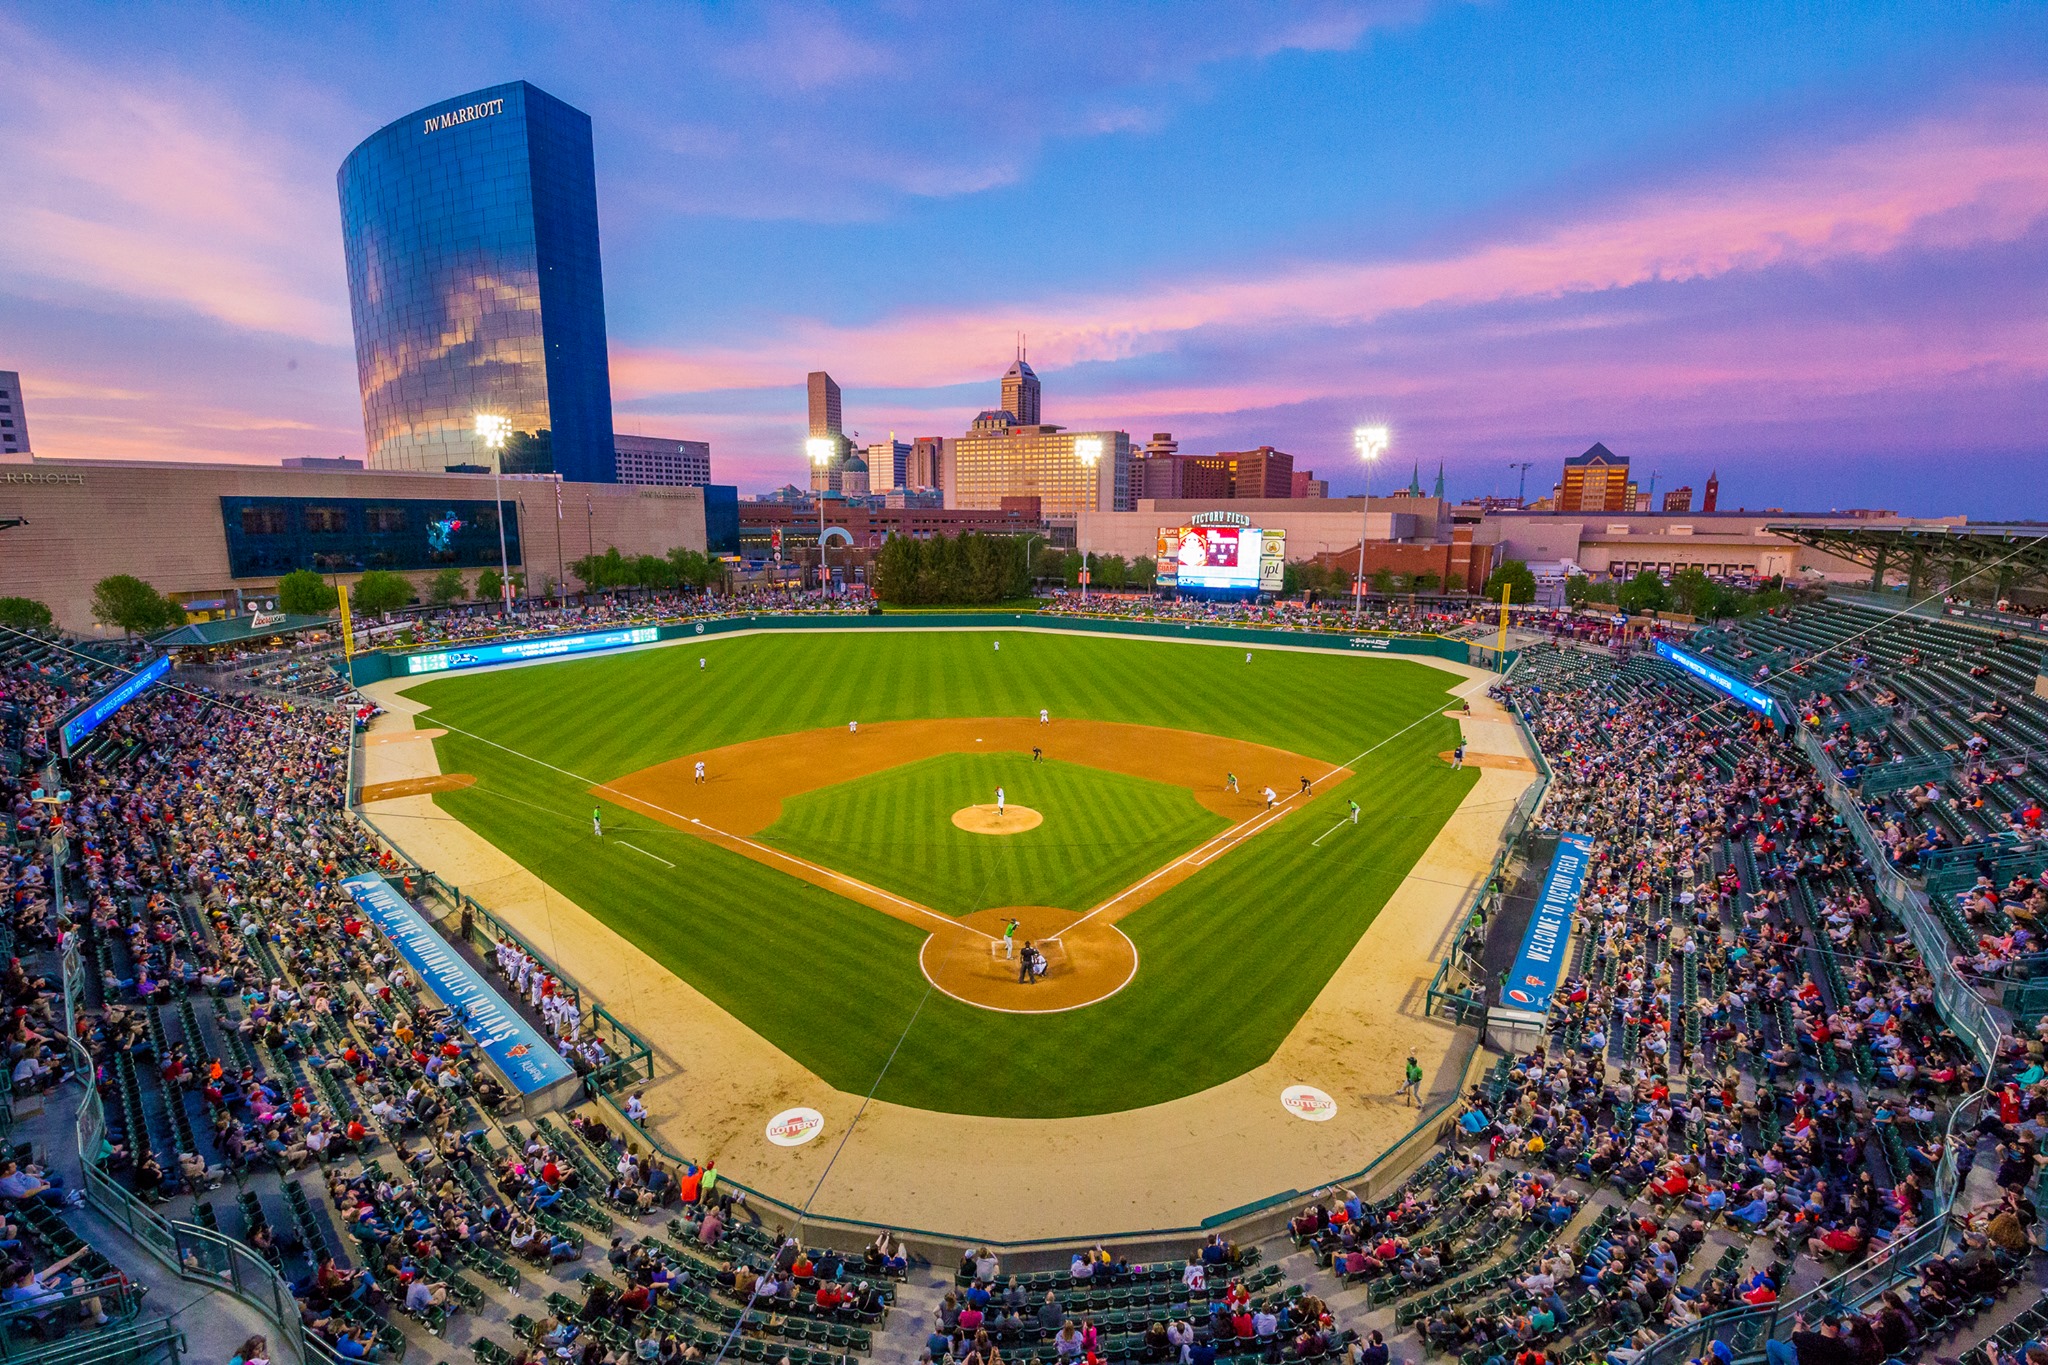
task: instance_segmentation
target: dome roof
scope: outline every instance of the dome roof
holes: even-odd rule
[[[842,469],[846,471],[856,471],[865,472],[869,469],[867,463],[858,453],[849,455],[842,465]]]

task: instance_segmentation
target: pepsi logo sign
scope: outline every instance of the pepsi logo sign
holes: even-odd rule
[[[772,1144],[787,1147],[799,1146],[811,1141],[822,1131],[823,1117],[819,1111],[806,1107],[795,1107],[777,1114],[766,1124],[765,1135]]]
[[[1288,1112],[1306,1121],[1321,1122],[1333,1118],[1337,1110],[1337,1103],[1326,1092],[1310,1086],[1294,1085],[1282,1090],[1281,1103]]]

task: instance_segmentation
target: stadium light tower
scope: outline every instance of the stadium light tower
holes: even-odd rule
[[[1354,585],[1354,614],[1362,620],[1362,600],[1365,571],[1365,548],[1369,518],[1370,471],[1372,464],[1387,448],[1389,441],[1389,432],[1386,426],[1362,426],[1354,430],[1354,444],[1365,467],[1365,495],[1362,500],[1361,537],[1358,572]]]
[[[828,467],[837,449],[837,442],[828,437],[813,437],[806,440],[805,449],[814,470],[823,471]],[[819,487],[815,493],[819,514],[820,531],[819,542],[821,595],[829,590],[829,579],[826,561],[826,515],[824,489]]]
[[[493,454],[494,492],[501,554],[501,614],[509,616],[511,608],[511,584],[503,523],[502,486],[502,452],[511,431],[511,423],[508,417],[478,412],[475,416],[475,432]]]
[[[1074,444],[1075,453],[1081,465],[1093,478],[1103,452],[1103,444],[1101,438],[1089,436],[1077,438]],[[1082,602],[1085,607],[1090,576],[1086,547],[1084,541],[1079,547],[1083,556],[1081,575]],[[1091,493],[1091,509],[1096,500],[1094,493],[1099,487],[1098,481]],[[1077,528],[1081,523],[1077,514]]]

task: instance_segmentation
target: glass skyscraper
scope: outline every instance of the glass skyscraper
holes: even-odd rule
[[[386,126],[357,147],[339,169],[338,186],[370,468],[439,471],[453,467],[491,468],[494,457],[474,431],[477,413],[507,417],[513,430],[503,453],[506,473],[557,473],[574,482],[614,482],[615,463],[590,118],[522,80],[439,102]]]

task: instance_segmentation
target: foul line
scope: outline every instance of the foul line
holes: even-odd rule
[[[1331,766],[1326,772],[1311,781],[1309,791],[1297,790],[1279,798],[1274,807],[1215,836],[1207,842],[1121,891],[1075,920],[1068,928],[1078,927],[1164,876],[1184,866],[1201,867],[1260,830],[1268,827],[1289,812],[1289,803],[1302,796],[1314,797],[1313,786],[1349,768],[1356,777],[1358,762],[1425,722],[1442,717],[1443,703],[1436,703],[1414,721],[1371,745],[1345,762]]]
[[[993,936],[953,918],[813,863],[743,837],[725,832],[694,818],[616,788],[607,782],[600,782],[449,723],[441,722],[445,728],[583,783],[592,790],[612,794],[617,804],[641,806],[710,832],[718,837],[742,844],[792,864],[824,875],[844,885],[852,887],[928,917],[945,925],[989,939]]]
[[[1346,824],[1352,823],[1348,817],[1340,821],[1311,843],[1311,847],[1317,847],[1331,833],[1335,832]]]
[[[666,866],[673,869],[675,864],[623,839],[615,839],[613,842],[641,853]]]

